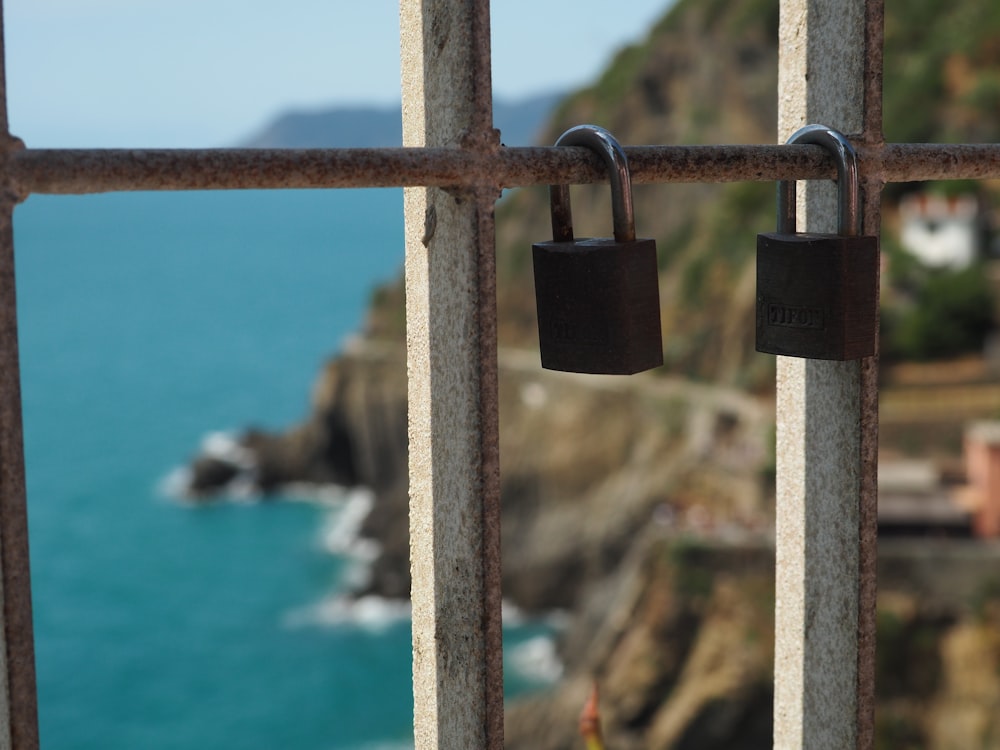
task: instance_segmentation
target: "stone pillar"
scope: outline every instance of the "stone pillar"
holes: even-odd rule
[[[495,277],[493,210],[500,191],[493,185],[470,189],[411,188],[405,189],[407,346],[409,426],[410,528],[413,617],[413,670],[415,705],[415,741],[417,750],[467,750],[474,747],[501,750],[503,744]],[[454,148],[490,156],[499,148],[499,137],[492,125],[489,0],[401,0],[401,32],[404,146]]]
[[[779,357],[777,365],[777,447],[775,719],[774,747],[783,749],[836,750],[871,747],[873,717],[874,597],[877,409],[876,360],[835,362]],[[874,51],[873,15],[864,0],[782,0],[779,37],[779,143],[810,122],[826,125],[856,138],[880,140],[880,47]],[[838,206],[834,184],[827,182],[812,182],[799,192],[799,231],[835,232]],[[877,199],[865,201],[865,233],[878,233]],[[876,55],[878,88],[871,87],[872,55]]]

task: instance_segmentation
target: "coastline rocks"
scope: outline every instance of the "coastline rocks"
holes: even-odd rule
[[[614,573],[637,537],[646,527],[725,531],[769,527],[771,406],[736,391],[655,375],[627,378],[583,376],[541,370],[536,352],[501,350],[499,357],[501,486],[504,596],[527,613],[574,608],[583,589]],[[364,341],[326,365],[314,388],[312,410],[304,422],[281,435],[249,430],[234,449],[207,454],[193,461],[191,495],[203,498],[240,480],[267,494],[284,485],[300,482],[368,487],[374,491],[375,504],[362,526],[361,535],[379,542],[382,552],[373,565],[369,586],[362,592],[391,597],[409,596],[409,574],[405,360],[402,346]]]
[[[205,454],[200,454],[192,462],[190,468],[190,479],[184,492],[195,498],[200,498],[221,491],[237,478],[241,472],[240,467],[225,459]]]
[[[188,494],[197,499],[208,499],[227,490],[234,480],[242,480],[255,492],[268,494],[288,484],[303,483],[320,485],[331,484],[347,487],[364,485],[379,493],[389,491],[406,478],[406,393],[405,374],[396,347],[365,346],[364,356],[345,355],[329,361],[321,372],[314,387],[309,414],[302,423],[279,435],[252,428],[226,445],[220,438],[211,438],[191,464]]]
[[[508,750],[570,750],[582,746],[575,727],[591,685],[598,684],[600,717],[606,746],[622,750],[689,748],[708,750],[770,748],[772,743],[773,585],[773,547],[757,537],[730,544],[655,531],[639,539],[611,589],[591,592],[563,638],[561,651],[568,677],[550,692],[514,702],[506,711],[505,746]]]
[[[727,389],[660,376],[584,377],[540,370],[536,353],[500,351],[501,490],[504,598],[529,615],[560,608],[570,613],[557,647],[565,678],[552,689],[515,702],[506,713],[507,749],[566,750],[580,746],[576,720],[595,679],[600,687],[602,721],[608,746],[623,750],[662,748],[770,748],[773,674],[773,404]],[[1000,563],[1000,548],[962,541],[918,539],[880,542],[879,676],[881,717],[876,733],[886,746],[955,747],[947,741],[961,706],[963,743],[983,727],[995,732],[999,714],[1000,614],[994,573]],[[220,486],[256,482],[259,490],[291,482],[336,480],[372,487],[374,500],[360,533],[380,546],[366,589],[356,592],[403,600],[409,593],[405,371],[402,348],[365,345],[338,358],[323,368],[307,420],[282,435],[250,432],[239,440],[215,438],[193,473]]]
[[[729,541],[652,531],[639,538],[612,584],[589,588],[559,643],[566,677],[549,691],[514,701],[505,711],[505,747],[509,750],[572,750],[582,746],[576,723],[594,682],[600,689],[600,716],[606,746],[618,750],[768,750],[773,746],[774,588],[774,550],[770,541],[752,537]],[[880,562],[877,630],[875,747],[932,749],[1000,748],[1000,592],[994,572],[1000,563],[1000,547],[953,539],[886,539],[879,543]]]

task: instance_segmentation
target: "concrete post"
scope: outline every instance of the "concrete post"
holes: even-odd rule
[[[836,750],[872,747],[871,669],[867,661],[873,656],[874,590],[874,512],[876,413],[874,363],[816,361],[779,356],[777,367],[777,462],[775,724],[774,747],[783,749]],[[874,98],[865,77],[869,71],[870,17],[863,0],[782,0],[779,37],[779,142],[784,142],[798,127],[818,122],[856,137],[869,129],[868,108]],[[836,232],[837,192],[832,183],[810,183],[799,194],[799,231]],[[878,232],[877,203],[865,200],[865,233]]]
[[[405,190],[407,335],[409,419],[410,512],[415,716],[415,742],[417,750],[487,748],[500,750],[503,746],[498,453],[493,209],[500,190],[487,186],[469,189],[411,188]],[[404,146],[454,148],[495,155],[500,141],[492,125],[489,11],[488,0],[401,0],[401,31]]]

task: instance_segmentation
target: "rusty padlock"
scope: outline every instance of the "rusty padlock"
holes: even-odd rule
[[[758,235],[757,262],[756,351],[789,356],[831,360],[851,360],[875,354],[877,330],[878,237],[861,235],[857,154],[842,133],[821,125],[808,125],[794,133],[787,142],[821,145],[837,157],[839,201],[838,234],[796,233],[796,190],[794,181],[778,182],[778,232]]]
[[[653,239],[636,239],[630,177],[625,152],[610,132],[593,125],[580,125],[565,132],[557,141],[555,146],[584,146],[597,151],[608,165],[613,206],[614,238],[594,238],[574,239],[568,184],[550,186],[553,241],[533,244],[533,263],[541,359],[543,368],[584,373],[631,374],[663,364],[656,251]]]

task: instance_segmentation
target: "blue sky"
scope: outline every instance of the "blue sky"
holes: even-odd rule
[[[393,103],[399,98],[398,0],[131,0],[4,0],[8,104],[12,131],[33,147],[208,147],[234,145],[263,126],[271,117],[287,109],[314,109],[336,104]],[[494,0],[492,21],[495,95],[510,98],[569,88],[590,81],[622,45],[640,39],[672,0],[624,0],[614,5],[594,0]]]

